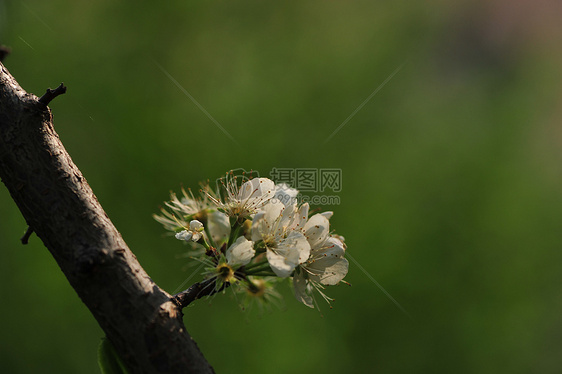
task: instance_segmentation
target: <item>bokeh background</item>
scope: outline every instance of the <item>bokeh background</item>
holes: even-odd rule
[[[346,279],[353,285],[330,287],[327,292],[336,299],[333,311],[323,304],[322,314],[297,303],[288,287],[282,288],[285,307],[241,312],[229,293],[196,303],[185,312],[186,326],[218,373],[532,373],[555,373],[562,367],[562,167],[562,52],[561,3],[555,0],[443,1],[286,1],[265,4],[259,1],[138,1],[0,0],[0,43],[13,48],[4,64],[27,91],[38,94],[65,81],[69,92],[51,103],[58,134],[118,229],[153,279],[171,293],[191,274],[180,243],[164,235],[161,227],[151,217],[171,191],[217,177],[232,168],[254,169],[266,177],[272,168],[341,168],[343,175],[339,206],[318,206],[335,211],[331,226],[346,237],[349,252],[408,313],[402,312],[354,262]],[[5,373],[98,373],[96,350],[103,333],[35,235],[25,247],[19,241],[27,226],[5,188],[0,189],[0,365]],[[196,99],[237,142],[233,142],[179,89],[170,76]],[[399,67],[403,67],[336,134],[335,130]]]

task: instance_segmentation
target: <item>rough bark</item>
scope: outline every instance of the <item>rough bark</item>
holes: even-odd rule
[[[53,127],[51,112],[43,100],[24,91],[0,62],[0,176],[29,226],[43,242],[54,258],[72,286],[96,319],[132,373],[209,373],[213,371],[186,330],[182,320],[181,307],[171,300],[171,296],[156,285],[143,269],[102,208],[87,182],[64,148]]]

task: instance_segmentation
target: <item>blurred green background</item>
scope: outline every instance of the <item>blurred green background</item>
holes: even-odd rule
[[[181,244],[169,237],[151,217],[172,190],[217,177],[231,168],[257,169],[265,177],[272,168],[342,168],[341,205],[319,207],[336,211],[331,226],[346,237],[349,253],[404,307],[410,319],[352,262],[347,279],[353,285],[330,287],[327,293],[336,299],[333,311],[325,305],[321,314],[298,303],[285,286],[285,307],[265,313],[241,312],[230,294],[216,296],[212,302],[199,301],[186,310],[185,325],[218,373],[421,373],[555,373],[562,367],[562,167],[562,52],[561,3],[556,1],[430,2],[382,1],[287,1],[268,4],[258,1],[78,1],[0,0],[0,42],[13,48],[4,64],[27,91],[40,95],[64,81],[69,92],[51,103],[58,134],[118,229],[149,274],[162,287],[172,293],[190,274]],[[26,225],[4,186],[0,187],[0,365],[5,373],[98,373],[96,349],[103,332],[76,295],[39,239],[33,235],[28,246],[19,244]],[[158,65],[187,90],[238,142],[233,142],[173,83]],[[326,143],[327,139],[394,70],[404,67]]]

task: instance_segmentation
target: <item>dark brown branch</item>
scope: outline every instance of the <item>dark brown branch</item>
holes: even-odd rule
[[[29,226],[44,243],[79,296],[89,309],[132,373],[209,373],[213,371],[186,330],[181,317],[181,309],[171,300],[171,296],[155,284],[141,266],[105,213],[82,174],[68,155],[53,127],[51,111],[35,96],[22,89],[0,62],[0,176]]]
[[[24,235],[20,238],[20,242],[21,241],[23,245],[27,245],[30,237],[34,231],[34,230],[29,226],[26,231]]]
[[[47,89],[45,94],[44,95],[40,97],[38,101],[44,104],[44,105],[48,105],[53,99],[62,94],[66,93],[67,87],[63,85],[65,83],[61,83],[57,88],[53,90],[49,88]]]

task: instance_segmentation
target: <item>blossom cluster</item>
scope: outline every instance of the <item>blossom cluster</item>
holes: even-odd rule
[[[176,239],[193,244],[202,250],[191,257],[206,265],[204,275],[209,285],[217,292],[231,286],[253,298],[267,302],[278,293],[273,288],[276,282],[291,279],[296,299],[311,308],[318,307],[315,296],[318,292],[329,304],[332,300],[323,291],[325,287],[343,282],[348,270],[348,261],[344,258],[346,247],[343,237],[330,232],[330,220],[332,212],[317,213],[309,217],[309,203],[297,204],[298,191],[285,184],[276,184],[268,178],[252,178],[245,175],[235,175],[231,172],[221,179],[220,187],[214,192],[208,184],[202,186],[200,196],[194,196],[192,192],[183,190],[180,199],[172,191],[171,198],[154,218],[168,230],[174,232]]]

